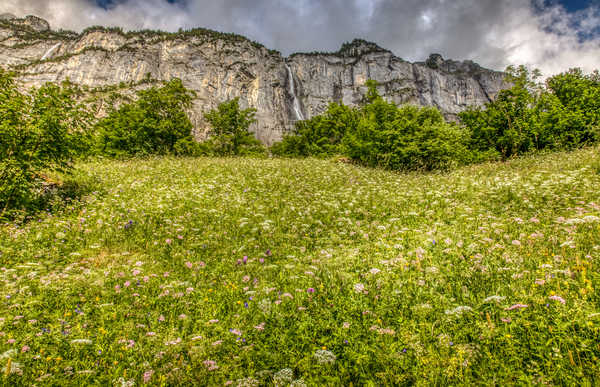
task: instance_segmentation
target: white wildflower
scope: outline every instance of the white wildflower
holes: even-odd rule
[[[286,385],[291,382],[292,382],[294,374],[293,375],[293,370],[289,368],[286,368],[281,370],[274,374],[273,379],[274,382],[276,386],[282,386]]]
[[[450,310],[446,310],[445,313],[448,315],[455,315],[459,316],[463,314],[464,313],[472,311],[472,308],[468,306],[459,306],[455,308]]]
[[[314,355],[314,356],[319,364],[333,364],[336,360],[336,355],[331,352],[332,351],[324,350],[317,350]]]
[[[483,303],[487,303],[494,302],[498,303],[505,300],[507,298],[503,296],[493,295],[488,297],[483,300]]]
[[[75,339],[70,341],[71,344],[82,344],[87,345],[92,344],[92,340],[86,339]]]

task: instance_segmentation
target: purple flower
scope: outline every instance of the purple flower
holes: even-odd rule
[[[244,256],[242,260],[244,264],[246,264],[248,260],[248,256]]]
[[[307,291],[309,293],[314,293],[315,291],[315,289],[313,288],[308,288]]]
[[[271,256],[272,254],[271,250],[269,249],[268,248],[265,254],[267,256]]]

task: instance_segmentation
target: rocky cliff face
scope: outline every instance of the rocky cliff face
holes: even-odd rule
[[[349,105],[360,104],[366,91],[365,83],[369,78],[378,81],[380,94],[397,104],[406,103],[437,107],[450,119],[469,105],[482,105],[492,99],[505,86],[502,73],[484,69],[471,61],[459,62],[444,60],[440,55],[432,55],[425,63],[409,63],[372,43],[359,40],[346,44],[336,53],[294,54],[288,58],[240,36],[199,29],[177,33],[149,31],[125,33],[118,29],[92,28],[80,34],[66,31],[53,31],[44,20],[31,16],[21,20],[5,14],[0,16],[0,66],[16,71],[20,80],[27,86],[39,86],[48,81],[61,81],[66,79],[95,90],[112,86],[124,89],[145,87],[147,79],[164,80],[179,77],[188,88],[195,90],[198,96],[190,113],[198,138],[207,133],[202,113],[225,101],[239,96],[241,107],[256,107],[258,121],[251,129],[261,141],[270,144],[292,129],[296,120],[309,118],[322,112],[331,101],[340,101]]]

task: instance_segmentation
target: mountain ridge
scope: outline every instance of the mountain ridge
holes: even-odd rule
[[[197,92],[198,96],[189,112],[198,138],[205,138],[208,128],[203,119],[204,112],[231,98],[240,97],[241,107],[256,107],[258,121],[251,129],[263,143],[271,144],[293,129],[294,122],[300,118],[309,118],[321,113],[332,102],[342,102],[351,106],[360,104],[366,92],[365,82],[369,79],[378,80],[381,96],[397,104],[410,103],[425,106],[437,106],[450,120],[469,105],[481,106],[493,99],[499,90],[506,86],[502,72],[485,69],[471,61],[444,60],[439,54],[432,54],[426,61],[411,63],[400,58],[375,43],[360,39],[346,43],[335,53],[294,53],[287,57],[241,35],[219,32],[203,28],[174,32],[144,30],[126,32],[119,28],[96,26],[88,28],[80,33],[51,29],[48,22],[34,15],[20,19],[6,14],[0,16],[0,66],[17,71],[18,79],[28,86],[39,86],[48,81],[70,80],[83,86],[95,88],[129,83],[144,87],[140,82],[149,77],[158,81],[179,77],[187,87]]]

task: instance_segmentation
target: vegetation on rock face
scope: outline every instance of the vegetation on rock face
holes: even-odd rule
[[[0,385],[216,385],[310,385],[497,385],[597,385],[599,371],[600,208],[600,148],[570,152],[460,168],[445,174],[401,174],[318,160],[191,158],[151,158],[122,161],[104,160],[77,164],[80,174],[98,181],[104,192],[90,193],[62,210],[40,213],[33,222],[0,226]]]
[[[87,107],[77,102],[77,97],[81,95],[81,91],[73,85],[67,82],[59,85],[49,83],[38,89],[25,94],[19,91],[14,81],[14,75],[0,69],[0,220],[18,210],[36,208],[44,203],[40,190],[44,179],[44,173],[51,171],[69,171],[73,157],[89,145],[89,127],[91,118],[88,112]]]

